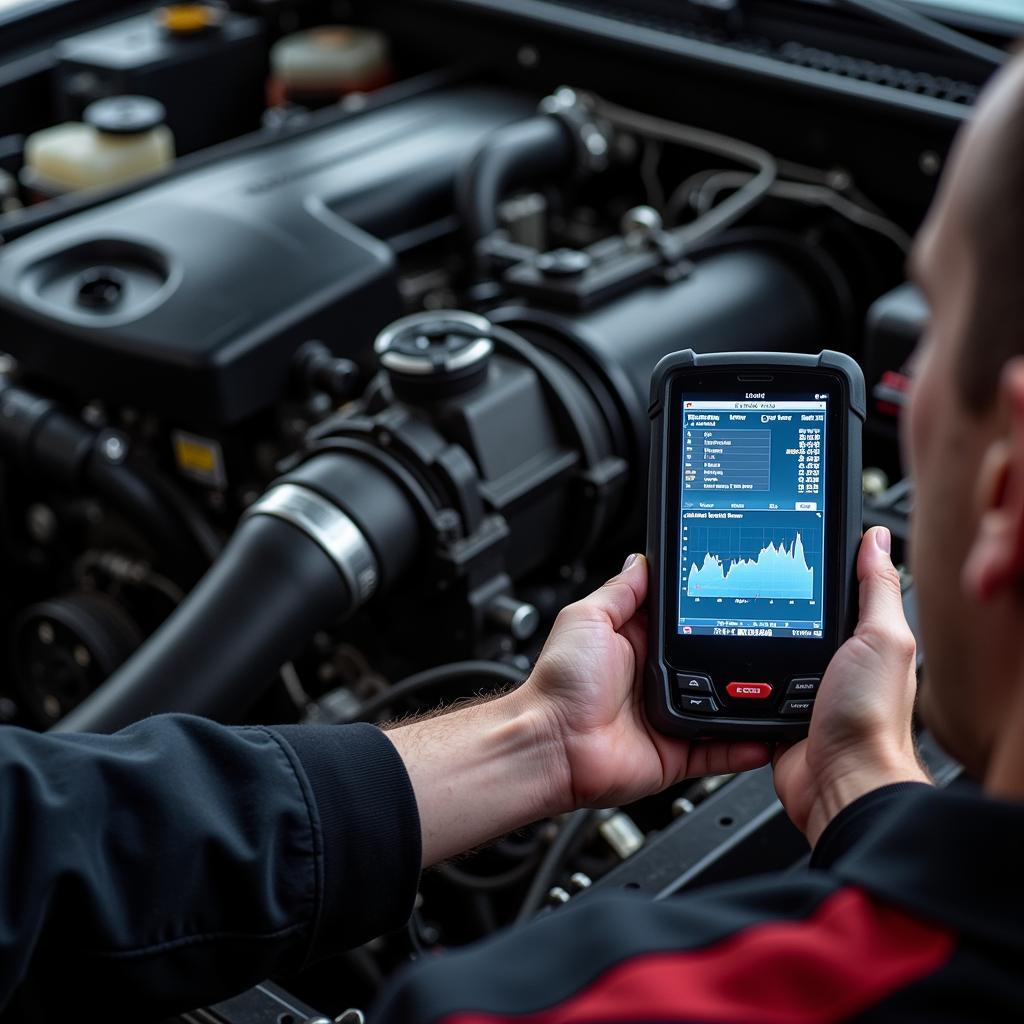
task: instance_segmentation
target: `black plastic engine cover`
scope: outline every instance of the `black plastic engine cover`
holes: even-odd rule
[[[453,177],[460,163],[492,129],[523,116],[533,105],[519,95],[484,87],[466,86],[420,95],[188,173],[39,229],[0,250],[0,349],[14,355],[27,378],[45,381],[79,397],[136,405],[186,426],[213,429],[229,426],[274,404],[283,394],[294,349],[310,338],[320,338],[340,355],[369,360],[374,335],[402,312],[392,248],[368,232],[399,225],[407,232],[452,214]]]

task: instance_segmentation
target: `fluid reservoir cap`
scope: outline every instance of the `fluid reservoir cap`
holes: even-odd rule
[[[397,395],[413,399],[448,397],[470,389],[483,381],[494,346],[491,338],[492,326],[485,317],[462,311],[433,311],[402,318],[383,331],[377,338],[375,348],[381,367],[387,371]]]
[[[197,3],[167,4],[157,9],[155,13],[158,22],[165,31],[175,36],[187,36],[202,33],[219,26],[223,20],[223,11],[211,4]]]
[[[83,114],[83,120],[98,131],[109,135],[129,135],[144,134],[163,124],[166,118],[166,111],[162,103],[152,98],[143,96],[124,95],[97,100],[86,107]]]

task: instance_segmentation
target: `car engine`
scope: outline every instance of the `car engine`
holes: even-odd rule
[[[558,610],[616,572],[626,552],[642,549],[650,373],[670,351],[847,351],[866,369],[870,404],[865,447],[865,518],[904,540],[911,499],[896,440],[911,351],[928,312],[904,279],[904,260],[952,139],[984,80],[984,67],[911,39],[882,37],[870,19],[791,3],[505,3],[468,0],[325,3],[277,0],[152,8],[93,1],[12,13],[1,38],[0,155],[0,566],[0,722],[43,729],[111,732],[154,712],[184,711],[228,722],[385,722],[516,684],[526,677]],[[426,874],[410,927],[194,1019],[285,1021],[363,1008],[399,966],[616,885],[662,894],[797,862],[807,850],[780,810],[767,772],[693,780],[634,806],[546,821]],[[923,741],[937,771],[956,771]]]

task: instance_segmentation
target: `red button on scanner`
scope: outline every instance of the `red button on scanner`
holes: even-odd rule
[[[772,687],[769,683],[757,682],[743,682],[735,681],[727,684],[726,689],[729,696],[736,699],[766,699],[772,695]]]

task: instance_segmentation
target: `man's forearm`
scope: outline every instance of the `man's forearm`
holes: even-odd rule
[[[387,734],[403,759],[412,783],[420,814],[423,844],[423,863],[426,867],[536,820],[569,809],[571,789],[563,749],[555,727],[537,703],[520,690],[499,698],[457,709],[450,713],[391,728]]]

